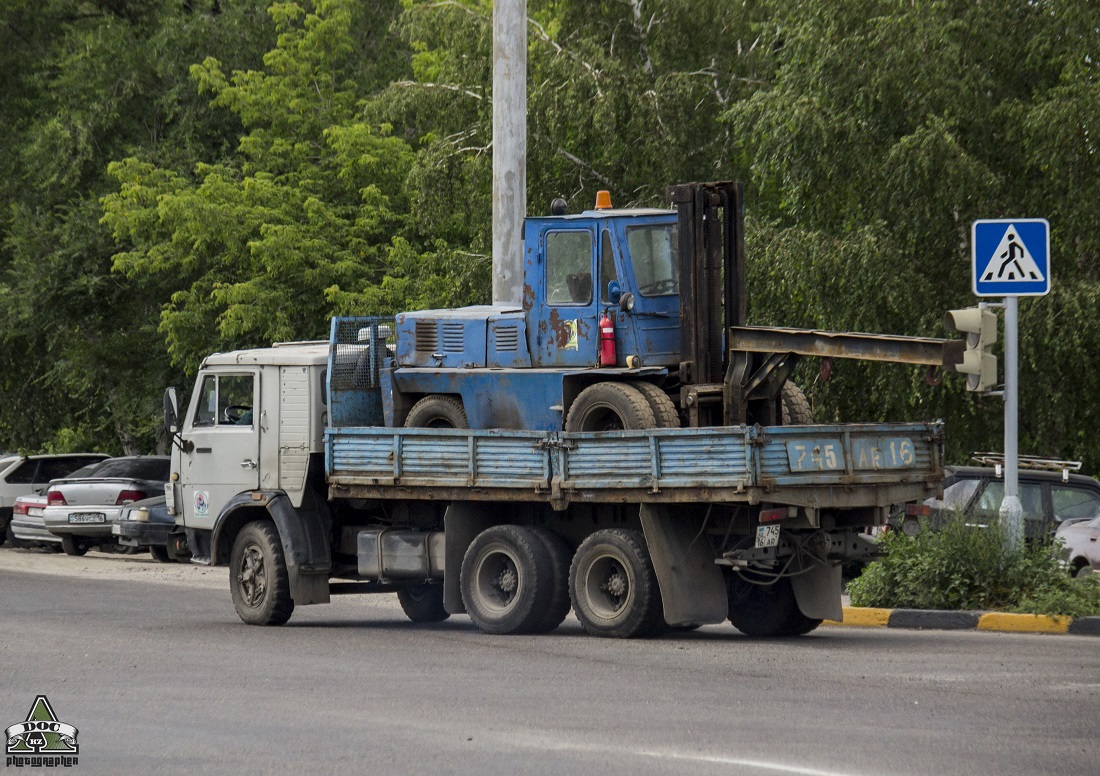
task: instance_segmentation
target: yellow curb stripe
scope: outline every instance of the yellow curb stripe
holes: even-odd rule
[[[1066,616],[1055,616],[1024,614],[998,613],[987,613],[980,616],[977,627],[980,630],[997,631],[1050,633],[1060,634],[1066,633],[1073,618]]]
[[[824,620],[823,625],[837,625],[871,627],[887,627],[892,610],[879,608],[849,607],[843,607],[843,621]]]

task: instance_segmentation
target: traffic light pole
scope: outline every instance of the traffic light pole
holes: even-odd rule
[[[1004,453],[1005,467],[1004,496],[1000,509],[1000,517],[1007,530],[1011,548],[1014,550],[1020,546],[1023,536],[1023,511],[1018,491],[1018,296],[1009,296],[1004,299],[1005,319],[1005,372],[1004,395],[1005,408],[1004,435]]]

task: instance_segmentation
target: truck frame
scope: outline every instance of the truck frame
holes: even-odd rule
[[[555,629],[572,609],[588,634],[625,638],[728,620],[750,636],[795,636],[840,616],[841,564],[874,554],[864,529],[884,524],[894,505],[937,494],[943,475],[942,423],[813,425],[808,404],[788,377],[801,356],[843,357],[950,367],[961,359],[963,343],[925,338],[746,327],[741,186],[724,183],[679,185],[669,191],[676,210],[600,210],[528,219],[525,229],[525,288],[523,304],[402,313],[394,318],[334,318],[328,340],[212,355],[201,366],[189,409],[181,416],[173,389],[166,394],[166,422],[176,439],[167,501],[194,562],[229,565],[233,603],[245,623],[282,624],[297,605],[329,602],[331,594],[395,591],[409,619],[431,623],[462,612],[489,633],[541,633]]]

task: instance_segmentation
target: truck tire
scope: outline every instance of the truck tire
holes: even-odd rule
[[[799,609],[789,578],[782,578],[770,585],[758,585],[747,581],[734,572],[731,576],[729,588],[729,619],[732,625],[746,635],[754,637],[788,637],[804,635],[819,626],[823,620],[807,618]]]
[[[439,395],[433,395],[423,398],[414,404],[405,421],[405,427],[412,428],[448,428],[465,429],[469,427],[467,418],[462,403],[452,397]]]
[[[254,625],[281,625],[288,621],[295,606],[290,595],[289,577],[278,532],[272,523],[265,521],[253,521],[242,527],[235,540],[230,554],[230,585],[232,598],[236,611],[243,622]]]
[[[493,634],[532,633],[544,625],[553,595],[553,578],[551,561],[541,541],[531,530],[513,525],[497,525],[484,530],[473,539],[464,556],[460,574],[460,588],[463,602],[471,619],[480,630]]]
[[[800,388],[792,382],[788,381],[783,384],[781,395],[782,415],[781,419],[783,425],[812,425],[814,421],[811,405]]]
[[[160,563],[169,563],[173,561],[166,546],[156,545],[150,545],[148,549],[153,558]]]
[[[652,634],[664,628],[663,608],[658,581],[642,533],[633,530],[605,529],[592,534],[582,542],[574,556],[570,571],[570,595],[575,613],[585,630],[591,635],[603,637],[628,638]]]
[[[602,382],[588,387],[580,393],[569,409],[565,430],[570,432],[650,429],[658,427],[652,408],[644,395],[636,388],[624,383]]]
[[[411,622],[424,623],[435,623],[444,621],[451,615],[444,609],[443,596],[443,586],[439,584],[419,584],[402,587],[397,592],[398,599],[402,609]]]
[[[644,395],[654,414],[657,428],[680,428],[679,414],[673,401],[660,387],[652,383],[641,381],[628,383]]]
[[[567,617],[571,607],[569,591],[569,574],[572,552],[564,540],[551,530],[540,527],[531,527],[531,531],[542,543],[549,559],[551,598],[541,622],[532,632],[537,633],[548,633],[556,629]]]
[[[64,554],[76,557],[85,555],[90,547],[75,537],[70,535],[63,535],[61,538],[61,544]]]

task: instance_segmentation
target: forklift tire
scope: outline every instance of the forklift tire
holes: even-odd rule
[[[89,549],[88,545],[82,542],[75,537],[68,535],[61,536],[61,545],[63,550],[66,555],[77,557],[85,555]]]
[[[539,625],[531,631],[535,633],[549,633],[556,629],[567,617],[571,607],[569,591],[569,574],[572,550],[559,535],[548,529],[536,526],[530,529],[541,542],[549,558],[550,584],[552,589],[550,602]]]
[[[398,600],[403,611],[410,621],[418,623],[435,623],[444,621],[450,616],[443,606],[443,586],[439,584],[417,584],[400,588],[397,592]]]
[[[580,432],[649,429],[658,427],[654,412],[646,398],[638,389],[624,383],[602,382],[590,386],[582,391],[570,407],[565,426],[567,432]]]
[[[819,626],[823,620],[809,618],[802,614],[798,606],[791,583],[789,578],[782,578],[772,584],[766,585],[752,584],[734,572],[730,577],[729,588],[729,620],[733,626],[746,635],[753,637],[791,637],[804,635]]]
[[[629,383],[645,396],[654,414],[655,420],[658,428],[679,428],[681,424],[678,412],[671,398],[658,386],[652,383],[641,381]]]
[[[290,594],[290,584],[281,541],[275,526],[268,521],[254,521],[245,525],[236,536],[230,555],[230,581],[231,595],[236,611],[243,622],[254,625],[282,625],[288,621],[294,609],[294,603]]]
[[[439,395],[431,395],[421,399],[413,405],[405,421],[405,428],[446,428],[465,429],[469,428],[467,417],[461,402],[452,397]]]
[[[592,534],[578,547],[570,569],[570,594],[574,610],[585,631],[594,637],[628,638],[658,634],[665,629],[662,600],[658,580],[642,534],[638,531],[619,529],[603,529]]]
[[[800,388],[792,382],[788,381],[783,384],[781,395],[782,407],[782,425],[812,425],[814,421],[811,405]]]
[[[534,633],[543,625],[553,596],[553,577],[550,558],[540,539],[529,529],[514,525],[496,525],[483,531],[477,535],[466,550],[461,566],[460,587],[463,602],[471,619],[480,630],[493,634]]]

